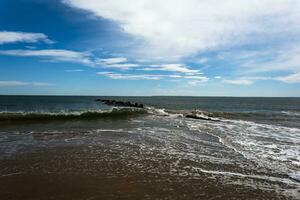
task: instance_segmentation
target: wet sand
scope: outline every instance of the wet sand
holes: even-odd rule
[[[0,160],[1,173],[0,178],[0,200],[17,199],[76,199],[80,200],[85,199],[289,199],[272,191],[262,190],[245,185],[225,184],[220,175],[212,176],[208,174],[191,172],[183,173],[173,170],[179,169],[181,164],[184,165],[184,160],[176,166],[174,166],[174,160],[169,160],[162,157],[153,159],[154,155],[142,156],[142,159],[136,160],[137,156],[121,156],[123,153],[107,148],[84,147],[69,147],[46,149],[38,149],[30,153],[21,154],[8,158]]]

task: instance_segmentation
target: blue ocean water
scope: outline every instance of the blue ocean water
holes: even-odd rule
[[[300,113],[300,98],[249,98],[227,97],[161,97],[157,96],[151,97],[115,97],[73,96],[0,96],[0,111],[2,114],[13,113],[30,114],[34,113],[45,114],[50,113],[55,114],[69,114],[89,112],[97,112],[109,110],[112,108],[111,107],[95,101],[96,99],[101,98],[115,100],[136,102],[145,104],[147,106],[174,112],[199,110],[209,112],[212,117],[220,117],[232,119],[249,120],[269,124],[278,124],[290,127],[300,127],[299,119]]]

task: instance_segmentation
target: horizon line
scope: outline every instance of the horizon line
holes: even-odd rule
[[[227,98],[300,98],[300,96],[229,96],[231,95],[225,96],[202,96],[184,95],[80,95],[76,94],[72,95],[54,94],[0,94],[0,96],[43,96],[47,97],[48,96],[67,97],[202,97],[206,98],[204,97]]]

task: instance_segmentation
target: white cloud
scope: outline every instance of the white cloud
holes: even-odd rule
[[[97,61],[98,64],[107,64],[105,65],[115,64],[127,62],[127,58],[123,57],[117,57],[113,58],[99,59]]]
[[[248,74],[263,73],[279,71],[300,72],[300,47],[297,43],[295,44],[287,44],[283,45],[275,46],[271,48],[266,47],[261,50],[248,50],[250,51],[242,50],[237,50],[226,52],[221,53],[218,55],[218,59],[224,60],[239,67],[238,71],[242,74]]]
[[[140,75],[132,74],[124,74],[109,72],[99,72],[96,74],[101,75],[102,75],[112,79],[117,79],[134,80],[157,80],[161,79],[161,76],[159,75],[155,75],[139,74]]]
[[[41,33],[34,33],[18,32],[4,31],[0,31],[0,44],[9,43],[24,42],[31,43],[35,43],[41,41],[48,43],[53,43],[53,41],[49,40],[47,36],[45,34]]]
[[[244,76],[246,77],[241,77],[238,79],[247,80],[276,80],[276,78],[275,77],[265,76],[252,76],[248,77],[250,76]]]
[[[0,81],[0,87],[16,86],[21,86],[28,85],[28,83],[27,82],[17,81]]]
[[[74,51],[70,50],[58,49],[43,49],[41,50],[0,50],[0,55],[12,56],[31,57],[39,57],[49,59],[49,61],[75,62],[79,63],[93,67],[97,67],[95,66],[106,68],[115,68],[125,70],[138,67],[141,65],[130,63],[123,63],[127,61],[127,58],[121,57],[115,58],[99,59],[94,59],[92,54],[85,52]]]
[[[66,50],[54,49],[49,49],[45,50],[0,50],[0,55],[14,56],[31,57],[40,57],[49,59],[52,61],[54,61],[75,62],[93,66],[94,64],[90,59],[88,54],[89,53]]]
[[[119,63],[121,64],[116,64],[104,65],[100,65],[100,67],[105,68],[114,68],[122,70],[128,70],[134,68],[140,67],[140,65],[131,63]]]
[[[184,78],[190,80],[187,83],[190,85],[194,86],[199,85],[200,85],[209,81],[209,78],[204,76],[194,75],[190,75],[188,76],[184,76]]]
[[[251,69],[250,71],[254,72],[258,72],[279,71],[295,71],[300,72],[300,56],[299,58],[300,52],[300,46],[288,46],[290,47],[283,48],[274,52],[275,51],[270,51],[272,57],[272,53],[275,58],[274,58],[270,60],[264,60],[260,61],[259,58],[265,58],[263,57],[258,57],[257,56],[258,60],[254,59],[252,62],[250,61],[244,64],[243,66]]]
[[[182,78],[182,76],[180,75],[166,75],[166,77],[173,78]]]
[[[253,81],[244,79],[237,79],[235,80],[223,80],[224,83],[232,84],[237,85],[249,85],[253,84]]]
[[[115,58],[111,58],[97,59],[94,61],[96,66],[98,66],[104,68],[114,68],[122,70],[128,70],[134,68],[140,67],[140,65],[132,63],[127,63],[128,59],[124,57],[113,57]]]
[[[214,0],[138,0],[101,0],[62,0],[67,4],[73,7],[89,11],[96,16],[102,17],[113,21],[120,25],[123,31],[144,41],[139,49],[137,47],[135,53],[141,56],[160,56],[168,58],[178,58],[209,49],[213,49],[237,45],[246,44],[260,43],[272,38],[281,38],[290,35],[300,34],[299,20],[300,22],[300,1],[296,0],[228,0],[224,1]]]
[[[285,76],[257,76],[241,77],[237,79],[229,80],[223,80],[224,83],[227,83],[241,85],[250,85],[254,83],[254,81],[265,81],[269,80],[276,81],[280,81],[286,83],[291,83],[289,84],[296,83],[300,83],[300,72],[296,73],[295,73]]]
[[[70,70],[65,70],[65,72],[71,72],[69,73],[74,72],[83,72],[85,70],[81,69],[72,69]]]
[[[193,75],[191,76],[184,76],[184,78],[189,79],[197,80],[198,82],[202,82],[203,83],[209,81],[209,78],[208,78],[204,76],[197,76]]]
[[[219,53],[225,49],[230,51],[218,56],[227,60],[226,64],[238,78],[233,80],[224,80],[228,83],[244,85],[249,85],[258,80],[277,80],[287,82],[285,77],[269,77],[263,73],[280,71],[296,73],[300,72],[300,39],[296,39],[300,32],[300,0],[228,0],[224,1],[214,0],[138,0],[100,0],[61,0],[70,6],[88,11],[99,17],[113,21],[120,26],[124,33],[129,34],[142,42],[127,51],[136,59],[152,61],[156,59],[169,62],[183,62],[186,57],[190,56],[192,62],[209,67],[211,57],[204,53],[212,50]],[[191,75],[202,74],[196,69],[191,69],[183,64],[145,65],[139,69],[146,71],[165,71],[183,73]],[[249,73],[260,78],[252,79],[240,78],[244,75]],[[137,66],[128,67],[120,65],[110,67],[121,69],[131,69]],[[263,45],[262,51],[257,49]],[[214,79],[222,79],[219,75]]]
[[[279,77],[276,78],[276,79],[286,83],[300,83],[300,72],[297,72],[299,73],[295,73],[287,76]]]
[[[188,68],[183,64],[167,64],[163,65],[151,65],[148,67],[142,69],[142,70],[147,71],[168,71],[184,73],[192,73],[190,74],[196,73],[200,73],[199,70],[190,69]]]
[[[204,83],[203,81],[195,80],[191,81],[186,82],[189,83],[187,84],[193,86],[200,85]]]
[[[56,85],[52,83],[40,82],[31,82],[30,84],[30,82],[27,84],[34,86],[53,86]]]
[[[208,62],[209,60],[210,59],[205,57],[203,58],[199,58],[193,59],[193,62],[201,64],[204,64]]]
[[[133,80],[160,80],[166,78],[181,78],[181,76],[179,75],[170,75],[152,74],[123,74],[111,72],[97,72],[98,76],[99,75],[105,76],[112,79],[116,79]]]
[[[140,67],[142,65],[131,63],[125,63],[128,59],[124,57],[113,58],[101,59],[94,59],[92,54],[84,52],[75,51],[59,49],[44,49],[42,50],[0,50],[0,55],[12,56],[29,57],[38,57],[48,59],[48,61],[63,62],[74,62],[79,63],[93,67],[109,68],[113,68],[123,70],[127,70]],[[66,70],[66,72],[76,72],[81,71],[83,70]]]
[[[115,79],[132,80],[159,80],[164,79],[170,81],[188,80],[188,82],[186,82],[190,85],[197,85],[209,81],[209,78],[208,78],[204,76],[191,76],[193,75],[185,76],[173,74],[124,74],[112,72],[97,72],[97,74],[103,76],[107,77],[111,79]]]
[[[9,87],[24,86],[51,86],[55,85],[55,84],[43,82],[32,82],[16,81],[0,81],[0,87]]]

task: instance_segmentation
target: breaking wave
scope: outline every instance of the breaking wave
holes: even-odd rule
[[[143,109],[131,108],[114,108],[110,110],[86,111],[78,112],[80,111],[74,112],[20,112],[1,112],[0,115],[0,122],[5,122],[26,121],[39,121],[62,120],[89,120],[101,118],[120,118],[129,117],[146,114],[148,112],[147,111]]]
[[[6,111],[0,112],[0,123],[10,122],[35,121],[39,121],[80,120],[89,120],[105,118],[109,118],[113,119],[115,118],[134,117],[142,115],[152,115],[170,117],[176,117],[191,118],[201,120],[206,120],[217,121],[229,119],[238,120],[259,122],[268,124],[273,122],[274,123],[290,127],[299,127],[299,119],[298,112],[287,112],[289,111],[276,112],[211,112],[200,110],[170,110],[152,107],[139,108],[129,107],[116,107],[106,110],[98,110],[76,111],[60,111],[56,112],[34,111],[30,111],[10,112]]]

